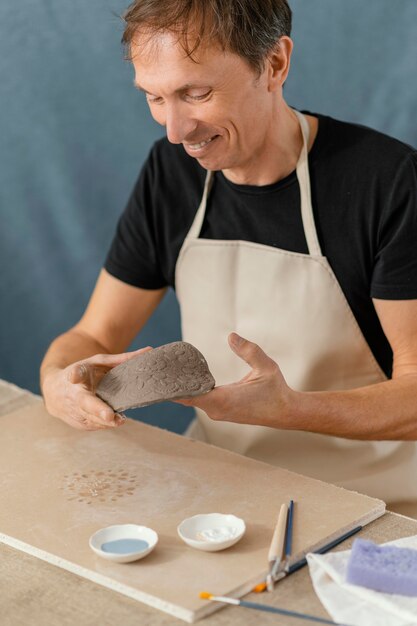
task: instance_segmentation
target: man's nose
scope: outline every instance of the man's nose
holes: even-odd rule
[[[197,121],[192,117],[191,112],[184,102],[179,105],[167,106],[166,111],[166,118],[165,122],[167,137],[170,142],[174,144],[182,143],[195,129],[197,126]]]

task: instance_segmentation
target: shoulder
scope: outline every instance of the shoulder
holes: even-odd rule
[[[329,158],[336,159],[340,166],[344,164],[348,170],[358,170],[383,175],[391,175],[402,164],[411,163],[416,160],[417,152],[415,148],[397,139],[379,131],[364,125],[343,121],[324,115],[313,113],[319,120],[319,132],[317,138],[317,153],[324,159]]]

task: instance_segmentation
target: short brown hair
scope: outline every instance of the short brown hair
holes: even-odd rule
[[[289,36],[291,32],[292,13],[287,0],[134,0],[123,16],[125,28],[122,39],[125,49],[127,58],[131,60],[131,44],[137,31],[142,27],[148,32],[169,31],[176,33],[185,51],[190,58],[203,41],[216,40],[223,50],[235,53],[247,61],[252,68],[259,74],[263,71],[266,58],[282,36]]]

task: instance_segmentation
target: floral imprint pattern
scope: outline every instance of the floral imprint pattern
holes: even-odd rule
[[[90,471],[90,470],[75,472],[64,476],[64,485],[61,487],[66,493],[68,501],[76,501],[91,504],[94,502],[103,502],[112,503],[116,502],[120,499],[132,495],[139,483],[136,476],[123,469],[102,469],[104,470]]]
[[[209,391],[214,387],[215,381],[202,354],[193,346],[186,342],[174,342],[140,354],[115,367],[103,377],[96,391],[97,395],[110,405],[116,411],[122,411],[131,408],[135,408],[181,397],[200,395]]]

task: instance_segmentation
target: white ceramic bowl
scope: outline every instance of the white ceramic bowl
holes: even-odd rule
[[[228,514],[210,513],[212,514],[200,514],[183,520],[177,529],[179,535],[184,542],[190,546],[200,550],[213,552],[225,549],[237,543],[244,535],[246,528],[244,521],[234,515]]]
[[[156,532],[149,528],[134,524],[125,524],[121,525],[115,525],[103,528],[94,533],[89,540],[90,547],[95,553],[103,558],[120,563],[128,563],[142,558],[149,554],[155,547],[158,541],[158,536]]]

